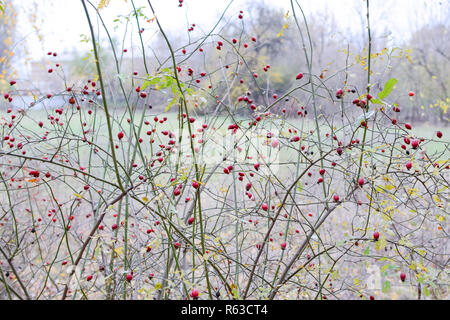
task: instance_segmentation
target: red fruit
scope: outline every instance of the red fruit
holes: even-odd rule
[[[264,211],[268,211],[268,205],[265,203],[263,203],[261,207]]]
[[[373,235],[374,240],[377,241],[378,240],[380,235],[379,236],[379,232],[375,232]]]
[[[319,184],[323,182],[323,178],[321,177],[320,177],[317,182]]]
[[[36,178],[38,178],[40,174],[40,172],[36,170],[33,170],[29,172],[30,175]]]
[[[410,91],[409,93],[409,97],[410,95],[411,97],[415,95],[416,94],[412,91]]]
[[[407,123],[406,122],[405,127],[406,129],[411,130],[412,128],[411,124]]]
[[[75,105],[76,101],[74,97],[72,97],[69,99],[69,103],[73,105],[74,103]]]
[[[400,278],[402,282],[404,282],[406,278],[406,274],[402,272],[401,274],[400,272]]]
[[[436,136],[439,138],[441,138],[443,135],[441,131],[437,131]]]
[[[199,294],[198,290],[194,289],[191,291],[190,297],[191,295],[191,298],[196,299],[198,299],[199,295]]]
[[[40,128],[41,127],[42,129],[43,125],[43,122],[41,121],[40,120],[38,124]]]
[[[131,274],[127,274],[126,276],[126,280],[129,282],[133,279],[133,275]]]
[[[337,202],[339,201],[339,196],[338,195],[334,195],[333,198],[334,201]]]
[[[198,189],[199,187],[199,183],[197,181],[193,181],[192,184],[193,188]]]
[[[294,136],[291,140],[292,142],[296,142],[300,141],[300,137],[298,136]]]
[[[254,165],[255,170],[257,170],[258,172],[260,165],[261,164],[257,163],[255,164]]]
[[[319,175],[324,175],[325,173],[325,169],[320,169],[319,173],[321,174]]]
[[[249,191],[251,189],[252,185],[253,184],[249,183],[246,185],[246,190]]]
[[[93,276],[92,275],[88,275],[86,279],[88,281],[92,280]]]
[[[116,230],[118,227],[118,225],[117,224],[113,224],[112,226],[112,230]]]
[[[191,225],[192,225],[194,221],[194,217],[192,217],[188,219],[188,224]]]
[[[338,154],[338,155],[342,155],[343,151],[344,150],[340,147],[339,146],[336,150]]]
[[[287,245],[286,243],[282,243],[280,246],[282,250],[285,250]]]
[[[123,132],[119,132],[118,134],[118,138],[121,139],[124,137],[124,133]]]
[[[84,190],[87,190],[85,191],[89,190],[89,186],[87,185],[85,185],[84,188]]]
[[[415,149],[419,146],[420,140],[416,139],[414,139],[411,143],[412,148]]]
[[[179,196],[181,194],[181,190],[179,188],[175,188],[174,193],[175,196]]]
[[[147,93],[145,92],[141,92],[140,95],[141,98],[146,98],[147,97]]]
[[[363,187],[361,186],[363,186],[365,182],[363,178],[359,178],[358,182],[359,186]]]
[[[177,249],[181,247],[181,244],[178,242],[177,241],[174,245],[174,248]]]
[[[302,79],[303,75],[302,73],[298,73],[296,77],[296,80],[298,80]]]
[[[412,167],[412,163],[411,162],[407,162],[406,165],[407,170],[410,170]]]

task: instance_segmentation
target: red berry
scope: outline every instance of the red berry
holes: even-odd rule
[[[412,167],[412,163],[411,162],[407,162],[406,165],[407,170],[410,170]]]
[[[379,232],[375,232],[373,235],[374,240],[377,241],[378,240],[380,235],[379,236]]]
[[[191,295],[191,298],[196,299],[198,299],[199,295],[199,294],[198,290],[194,289],[191,291],[190,297]]]
[[[404,282],[406,278],[406,274],[402,272],[401,274],[400,272],[400,278],[402,282]]]
[[[302,73],[298,73],[296,77],[296,80],[298,80],[302,79],[303,75]]]
[[[360,186],[363,186],[365,182],[363,178],[359,178],[358,183]]]

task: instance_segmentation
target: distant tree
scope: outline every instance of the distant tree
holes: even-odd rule
[[[14,55],[14,43],[16,36],[17,13],[12,1],[0,1],[0,87],[2,90],[8,87],[10,78],[15,76],[16,72],[13,67],[12,63],[12,59]]]

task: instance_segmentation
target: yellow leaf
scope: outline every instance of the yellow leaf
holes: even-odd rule
[[[123,252],[123,247],[118,247],[120,248],[115,248],[114,251],[116,254],[121,255]]]
[[[100,0],[98,7],[98,11],[99,10],[109,5],[110,0]]]
[[[82,195],[75,193],[74,196],[81,199],[83,198]]]

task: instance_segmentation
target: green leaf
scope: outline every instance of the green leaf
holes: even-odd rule
[[[389,281],[384,281],[382,285],[382,292],[385,293],[389,292],[390,288],[391,288],[390,283]]]
[[[301,182],[299,181],[297,185],[297,190],[301,193],[303,190],[303,186]]]
[[[370,100],[371,104],[384,104],[381,100],[377,99],[372,99]]]
[[[389,268],[390,264],[387,264],[383,266],[380,271],[383,272],[388,268]]]
[[[370,253],[370,248],[368,245],[365,251],[364,250],[364,255],[368,256]]]
[[[176,102],[177,98],[175,98],[177,97],[173,98],[167,106],[166,105],[165,112],[168,112],[174,104]]]
[[[378,94],[378,98],[381,100],[386,98],[392,91],[395,85],[398,81],[398,80],[394,78],[390,78],[386,83],[383,90],[379,93]]]

